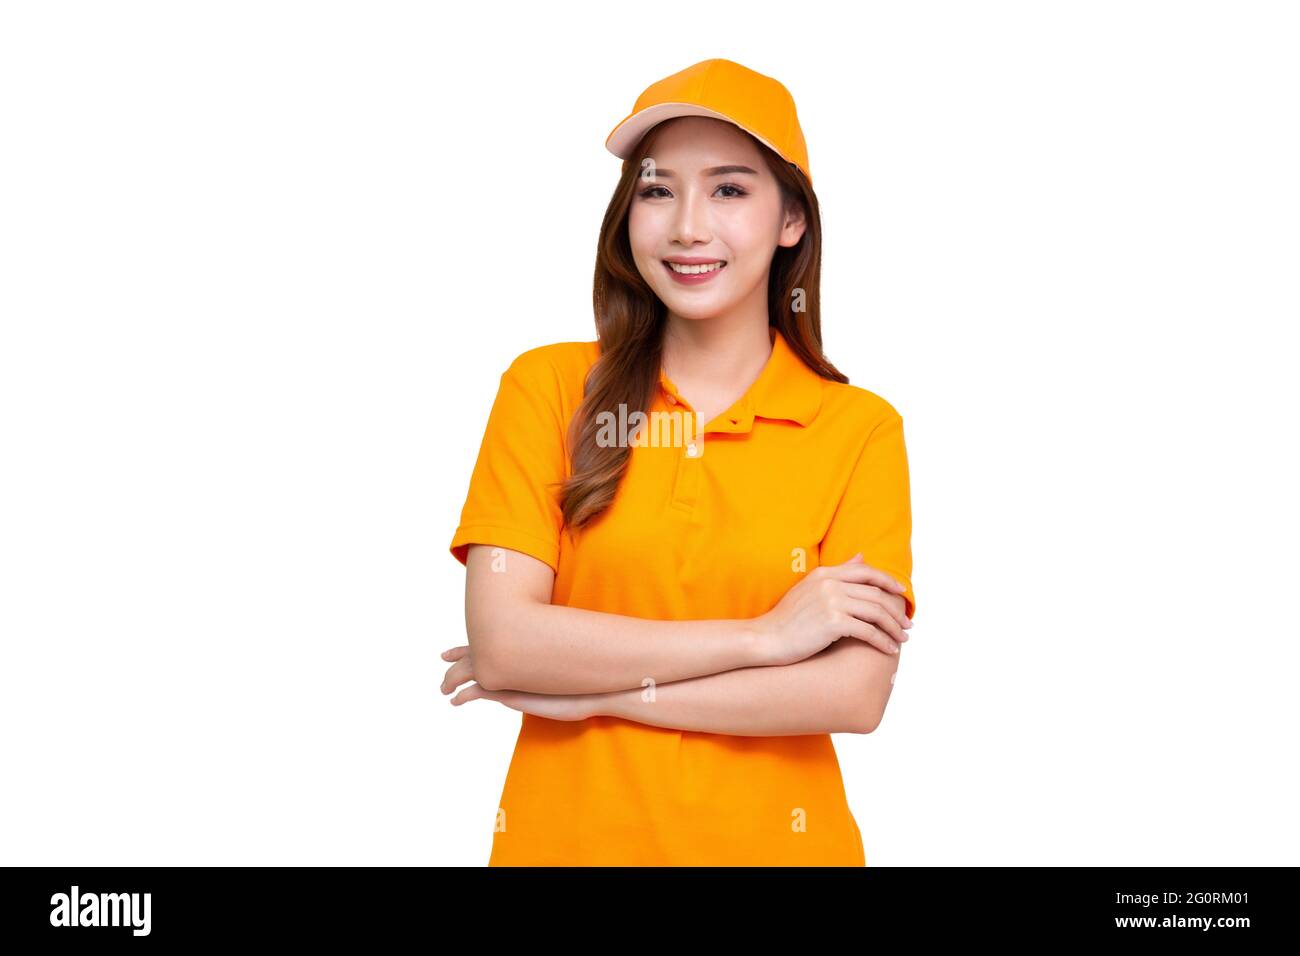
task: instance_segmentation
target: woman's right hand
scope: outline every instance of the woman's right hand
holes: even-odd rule
[[[804,660],[843,637],[860,639],[887,653],[897,653],[898,645],[908,639],[905,629],[911,627],[902,597],[905,587],[886,573],[864,563],[860,553],[842,564],[816,567],[787,592],[773,609],[752,620],[759,635],[760,655],[768,665],[783,665]]]

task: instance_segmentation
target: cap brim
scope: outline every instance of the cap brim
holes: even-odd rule
[[[630,157],[643,137],[653,126],[672,118],[684,116],[705,116],[729,122],[750,133],[774,151],[780,153],[771,144],[725,114],[689,103],[664,103],[649,107],[624,119],[607,137],[606,146],[609,151],[623,160]]]

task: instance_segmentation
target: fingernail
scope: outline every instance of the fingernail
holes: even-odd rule
[[[896,643],[891,643],[891,648],[890,646],[891,653],[898,654],[899,652],[899,645]]]
[[[912,620],[904,615],[904,627],[909,628],[912,626]]]

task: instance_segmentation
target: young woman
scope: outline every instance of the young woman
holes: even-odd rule
[[[606,145],[625,162],[600,234],[594,294],[597,340],[544,345],[519,355],[502,376],[450,552],[467,567],[466,616],[469,645],[452,648],[442,690],[458,705],[473,699],[493,700],[524,713],[497,816],[489,865],[866,865],[861,835],[847,801],[831,733],[870,733],[881,720],[913,613],[910,497],[902,418],[884,398],[849,383],[822,354],[818,297],[820,216],[793,102],[781,83],[727,60],[708,60],[648,87]]]

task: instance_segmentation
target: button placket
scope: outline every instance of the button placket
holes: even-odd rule
[[[693,511],[699,484],[699,464],[702,459],[703,450],[699,443],[683,433],[684,447],[659,450],[675,454],[674,484],[670,500],[671,507],[690,515]],[[677,397],[671,385],[665,380],[661,380],[664,401],[669,411],[693,415],[694,411],[686,401]]]
[[[690,459],[685,457],[685,449],[671,449],[671,447],[659,447],[658,454],[673,454],[672,490],[668,498],[668,506],[689,515],[694,508],[695,498],[694,468],[686,467]],[[690,413],[690,406],[676,395],[666,380],[660,380],[659,384],[663,397],[663,401],[669,411],[680,411],[684,414]]]
[[[696,504],[703,460],[702,451],[696,455],[690,450],[697,445],[689,441],[685,448],[678,449],[678,472],[674,502],[675,506],[689,513],[693,512]]]

